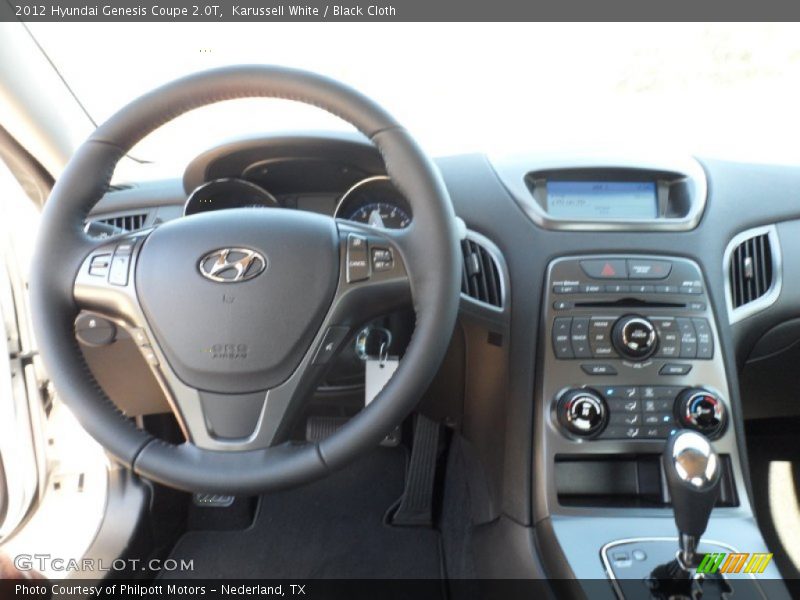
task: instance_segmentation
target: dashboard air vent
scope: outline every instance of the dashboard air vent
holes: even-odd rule
[[[466,239],[461,242],[463,255],[462,284],[461,292],[474,299],[493,306],[502,307],[502,298],[500,274],[496,262],[490,253],[481,245],[470,239]]]
[[[132,214],[113,217],[108,218],[98,219],[97,222],[113,227],[113,228],[127,232],[137,231],[143,228],[147,217],[147,213],[142,213],[140,214]]]
[[[733,249],[730,260],[729,273],[732,305],[735,309],[750,303],[767,294],[773,283],[773,259],[769,233],[764,233],[746,239]]]

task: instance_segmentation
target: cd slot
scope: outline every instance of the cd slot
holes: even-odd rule
[[[614,301],[577,301],[572,305],[576,308],[637,308],[641,307],[658,308],[687,309],[686,303],[675,302],[649,301],[631,297],[629,298],[621,298]]]

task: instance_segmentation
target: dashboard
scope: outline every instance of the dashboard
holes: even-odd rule
[[[471,509],[473,522],[507,528],[542,548],[543,565],[522,572],[502,561],[503,551],[478,556],[493,576],[528,577],[542,568],[551,576],[602,579],[620,566],[599,561],[601,547],[648,529],[655,538],[675,535],[657,457],[667,435],[676,428],[698,429],[713,438],[725,463],[725,493],[708,534],[724,541],[736,522],[737,543],[751,548],[762,543],[752,515],[744,439],[744,422],[796,418],[794,366],[800,357],[800,268],[800,168],[736,163],[687,157],[626,156],[543,153],[512,157],[464,155],[436,159],[458,216],[465,224],[461,314],[446,362],[419,409],[459,432],[468,442],[478,494]],[[266,136],[232,141],[198,155],[178,179],[111,189],[91,213],[87,226],[111,228],[98,236],[149,226],[207,211],[234,208],[307,210],[379,228],[414,227],[407,200],[388,178],[380,156],[366,140],[355,135],[322,133]],[[128,376],[116,367],[128,351],[82,346],[101,384],[120,388],[113,398],[126,394],[116,380]],[[353,353],[331,368],[340,380],[328,389],[349,389],[356,404],[361,396],[359,358]],[[379,326],[391,330],[400,354],[413,329],[413,313],[393,316]],[[154,395],[144,414],[165,411]],[[131,402],[144,402],[141,385]]]

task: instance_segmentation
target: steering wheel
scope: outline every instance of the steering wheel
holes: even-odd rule
[[[410,413],[431,381],[446,351],[458,311],[461,259],[455,215],[439,173],[405,129],[373,101],[336,81],[309,72],[269,66],[241,66],[204,71],[167,84],[130,103],[97,129],[75,153],[54,188],[42,215],[30,286],[34,328],[45,367],[57,391],[86,430],[119,461],[143,477],[178,489],[218,493],[254,493],[298,484],[326,475],[375,445]],[[379,149],[391,179],[412,206],[413,222],[404,230],[380,230],[303,211],[276,208],[268,210],[234,209],[179,218],[148,230],[99,241],[84,234],[84,224],[90,210],[105,193],[117,163],[140,139],[184,112],[216,102],[245,97],[279,98],[315,105],[351,123]],[[399,367],[376,399],[336,432],[318,443],[291,441],[291,431],[296,416],[324,372],[326,361],[362,323],[411,301],[416,314],[414,333]],[[82,309],[99,313],[128,329],[155,373],[187,440],[179,445],[165,442],[136,427],[109,399],[91,375],[75,337],[74,320]]]

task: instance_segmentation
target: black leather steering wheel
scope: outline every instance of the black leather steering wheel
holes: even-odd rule
[[[244,66],[206,71],[172,82],[130,103],[101,126],[75,153],[55,186],[43,212],[31,283],[34,326],[42,358],[57,391],[88,432],[117,459],[145,478],[188,491],[252,493],[293,485],[323,476],[375,445],[410,413],[430,383],[446,351],[457,314],[461,266],[456,223],[449,197],[437,170],[405,130],[379,106],[349,87],[312,73],[269,66]],[[117,163],[142,137],[189,110],[220,101],[246,97],[282,98],[315,105],[351,123],[375,144],[383,157],[389,177],[409,201],[414,221],[404,230],[379,230],[293,209],[232,209],[177,219],[150,230],[98,241],[83,233],[88,212],[105,193]],[[325,358],[366,320],[411,301],[416,314],[415,331],[397,371],[376,399],[337,432],[316,444],[290,441],[293,419],[323,373]],[[151,365],[188,440],[182,444],[169,444],[136,427],[108,398],[91,375],[75,338],[74,323],[80,310],[96,311],[128,329]],[[372,250],[389,250],[393,261],[376,270],[371,257]]]

